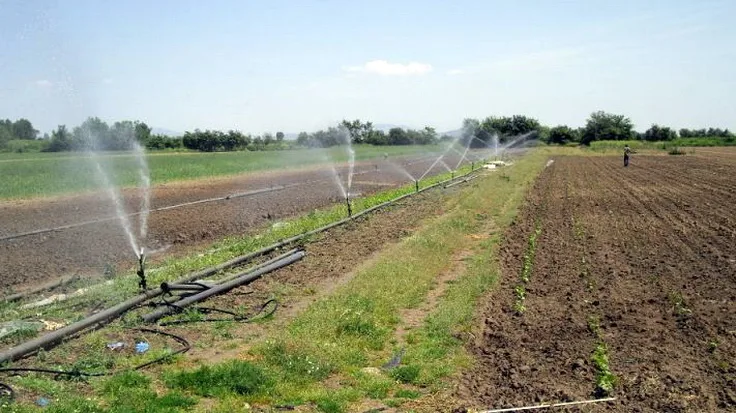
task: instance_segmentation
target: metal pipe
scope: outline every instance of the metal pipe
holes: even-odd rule
[[[350,195],[346,196],[345,200],[347,207],[347,211],[348,217],[351,217],[352,215],[352,209],[349,197],[349,196]]]
[[[419,181],[417,180],[415,180],[415,192],[419,193]]]
[[[305,251],[300,251],[290,256],[282,259],[269,265],[263,267],[255,271],[245,272],[241,274],[236,278],[180,300],[171,305],[142,316],[142,320],[149,323],[154,322],[161,318],[189,305],[206,299],[212,296],[224,293],[241,285],[254,281],[263,275],[289,265],[305,257]]]

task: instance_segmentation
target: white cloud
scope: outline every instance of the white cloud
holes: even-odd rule
[[[44,79],[39,79],[41,80],[37,80],[34,82],[37,87],[42,88],[48,88],[54,85],[53,84],[51,81]]]
[[[111,84],[113,83],[113,79],[111,78],[103,78],[102,81],[103,84]]]
[[[461,69],[454,69],[447,71],[447,74],[452,76],[465,74],[466,73],[465,70]]]
[[[391,63],[385,60],[373,60],[368,62],[367,62],[362,66],[353,66],[345,68],[346,71],[356,73],[364,73],[375,74],[385,76],[398,76],[423,75],[433,70],[432,65],[423,63],[411,62],[406,64],[396,63]]]

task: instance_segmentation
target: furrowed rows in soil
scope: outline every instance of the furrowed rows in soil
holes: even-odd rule
[[[601,333],[608,347],[611,369],[618,377],[615,404],[588,406],[583,411],[655,412],[662,411],[704,412],[736,411],[736,346],[736,297],[734,225],[723,213],[733,204],[733,197],[715,189],[707,174],[679,175],[680,164],[674,158],[637,156],[630,169],[621,167],[619,158],[560,158],[542,176],[529,198],[537,201],[547,185],[551,187],[547,210],[541,211],[532,204],[522,214],[522,224],[511,228],[502,257],[503,277],[498,289],[489,298],[490,302],[503,301],[515,274],[529,224],[541,218],[546,235],[541,238],[525,316],[515,320],[501,303],[490,304],[483,314],[486,324],[483,339],[471,348],[479,357],[480,367],[463,379],[458,393],[470,405],[482,407],[524,406],[543,401],[591,398],[594,379],[589,360],[594,343],[584,324],[587,316],[599,315]],[[710,160],[699,157],[687,161],[689,170],[708,170]],[[558,342],[557,352],[545,351],[545,343]],[[544,317],[539,320],[530,317],[537,308],[542,308]],[[586,260],[583,277],[580,271],[581,247]],[[584,242],[575,246],[575,225]],[[516,388],[512,385],[520,381],[528,385]],[[736,177],[732,167],[728,177]]]
[[[486,317],[482,335],[471,349],[478,362],[470,373],[464,376],[458,393],[459,399],[472,400],[471,405],[487,407],[512,407],[547,400],[571,400],[586,396],[593,390],[594,369],[584,363],[574,370],[567,368],[587,354],[593,346],[593,338],[588,334],[585,316],[575,309],[583,303],[573,300],[583,292],[582,284],[576,282],[561,284],[551,283],[546,280],[561,277],[565,274],[577,274],[576,262],[564,259],[557,252],[574,247],[571,222],[565,218],[565,199],[560,202],[557,198],[564,195],[564,183],[559,178],[557,165],[553,164],[542,173],[527,201],[527,207],[506,237],[501,253],[502,272],[498,286],[488,299],[484,313],[494,315]],[[526,310],[520,317],[513,310],[513,289],[518,282],[530,234],[534,231],[537,218],[543,230],[537,240],[537,250],[533,270],[527,287]]]
[[[186,202],[219,197],[272,186],[311,183],[273,192],[194,205],[152,213],[149,219],[149,236],[146,244],[149,249],[164,248],[166,255],[180,255],[224,237],[251,233],[269,222],[302,214],[314,209],[341,202],[340,195],[329,168],[313,168],[302,171],[273,172],[157,186],[152,193],[153,209]],[[0,277],[4,287],[28,287],[71,274],[87,274],[98,275],[111,266],[121,270],[131,268],[136,261],[118,220],[112,220],[0,242]],[[35,230],[114,216],[114,209],[105,195],[94,194],[37,200],[0,202],[0,237]],[[407,183],[407,177],[395,166],[377,159],[356,164],[352,193],[362,196]],[[396,160],[417,177],[424,172],[436,158],[418,157]],[[125,199],[130,211],[136,211],[139,204],[135,191],[124,191]],[[444,167],[436,165],[431,174],[444,173]],[[460,157],[448,156],[449,162],[454,165]],[[338,167],[338,173],[345,174],[348,168]],[[164,256],[159,254],[151,258],[160,259]]]

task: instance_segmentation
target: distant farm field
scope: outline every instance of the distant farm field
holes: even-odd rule
[[[284,151],[204,153],[198,152],[164,152],[147,154],[147,158],[152,184],[181,180],[189,180],[208,177],[235,175],[247,172],[281,169],[291,169],[304,166],[332,162],[343,162],[347,160],[347,152],[344,147],[336,147],[328,150],[315,150],[309,149]],[[99,183],[93,158],[84,154],[74,153],[49,154],[45,153],[0,153],[0,199],[18,199],[88,191],[97,188]],[[105,153],[97,157],[99,161],[109,173],[116,185],[125,187],[135,185],[138,181],[138,162],[131,153]],[[379,157],[386,153],[390,156],[399,156],[438,152],[441,146],[403,146],[381,147],[358,145],[355,149],[356,160],[364,160]]]

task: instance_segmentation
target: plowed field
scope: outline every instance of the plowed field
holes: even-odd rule
[[[334,173],[342,174],[342,182],[346,181],[347,165],[335,167],[315,167],[294,171],[277,171],[162,185],[153,188],[151,199],[153,210],[149,216],[148,237],[145,244],[148,249],[164,251],[154,255],[153,259],[187,251],[194,247],[211,243],[228,236],[244,235],[274,221],[301,214],[342,201]],[[28,200],[0,202],[0,291],[45,284],[73,274],[100,275],[107,268],[131,268],[135,263],[135,256],[116,215],[114,205],[105,192],[85,195]],[[405,170],[417,178],[432,166],[428,176],[447,171],[441,164],[434,165],[435,156],[414,156],[394,159],[392,163],[380,159],[356,164],[351,196],[361,196],[409,183]],[[137,191],[123,191],[122,196],[129,212],[137,212],[140,204]],[[460,160],[459,155],[448,154],[443,160],[454,167]],[[137,216],[132,216],[133,226],[137,226]],[[228,198],[232,194],[247,195]]]
[[[599,370],[591,359],[596,346],[606,346],[610,370],[617,378],[612,394],[616,401],[573,408],[568,411],[673,412],[715,412],[736,411],[736,157],[724,155],[711,157],[705,152],[683,156],[634,156],[630,167],[624,168],[619,157],[558,157],[540,176],[521,215],[506,235],[501,257],[503,267],[498,286],[485,305],[481,332],[470,348],[478,363],[463,377],[455,394],[466,406],[487,409],[591,399],[604,395],[596,384]],[[523,283],[520,278],[530,237],[536,228],[540,229],[529,282]],[[523,284],[526,290],[523,312],[514,311],[515,287]]]

